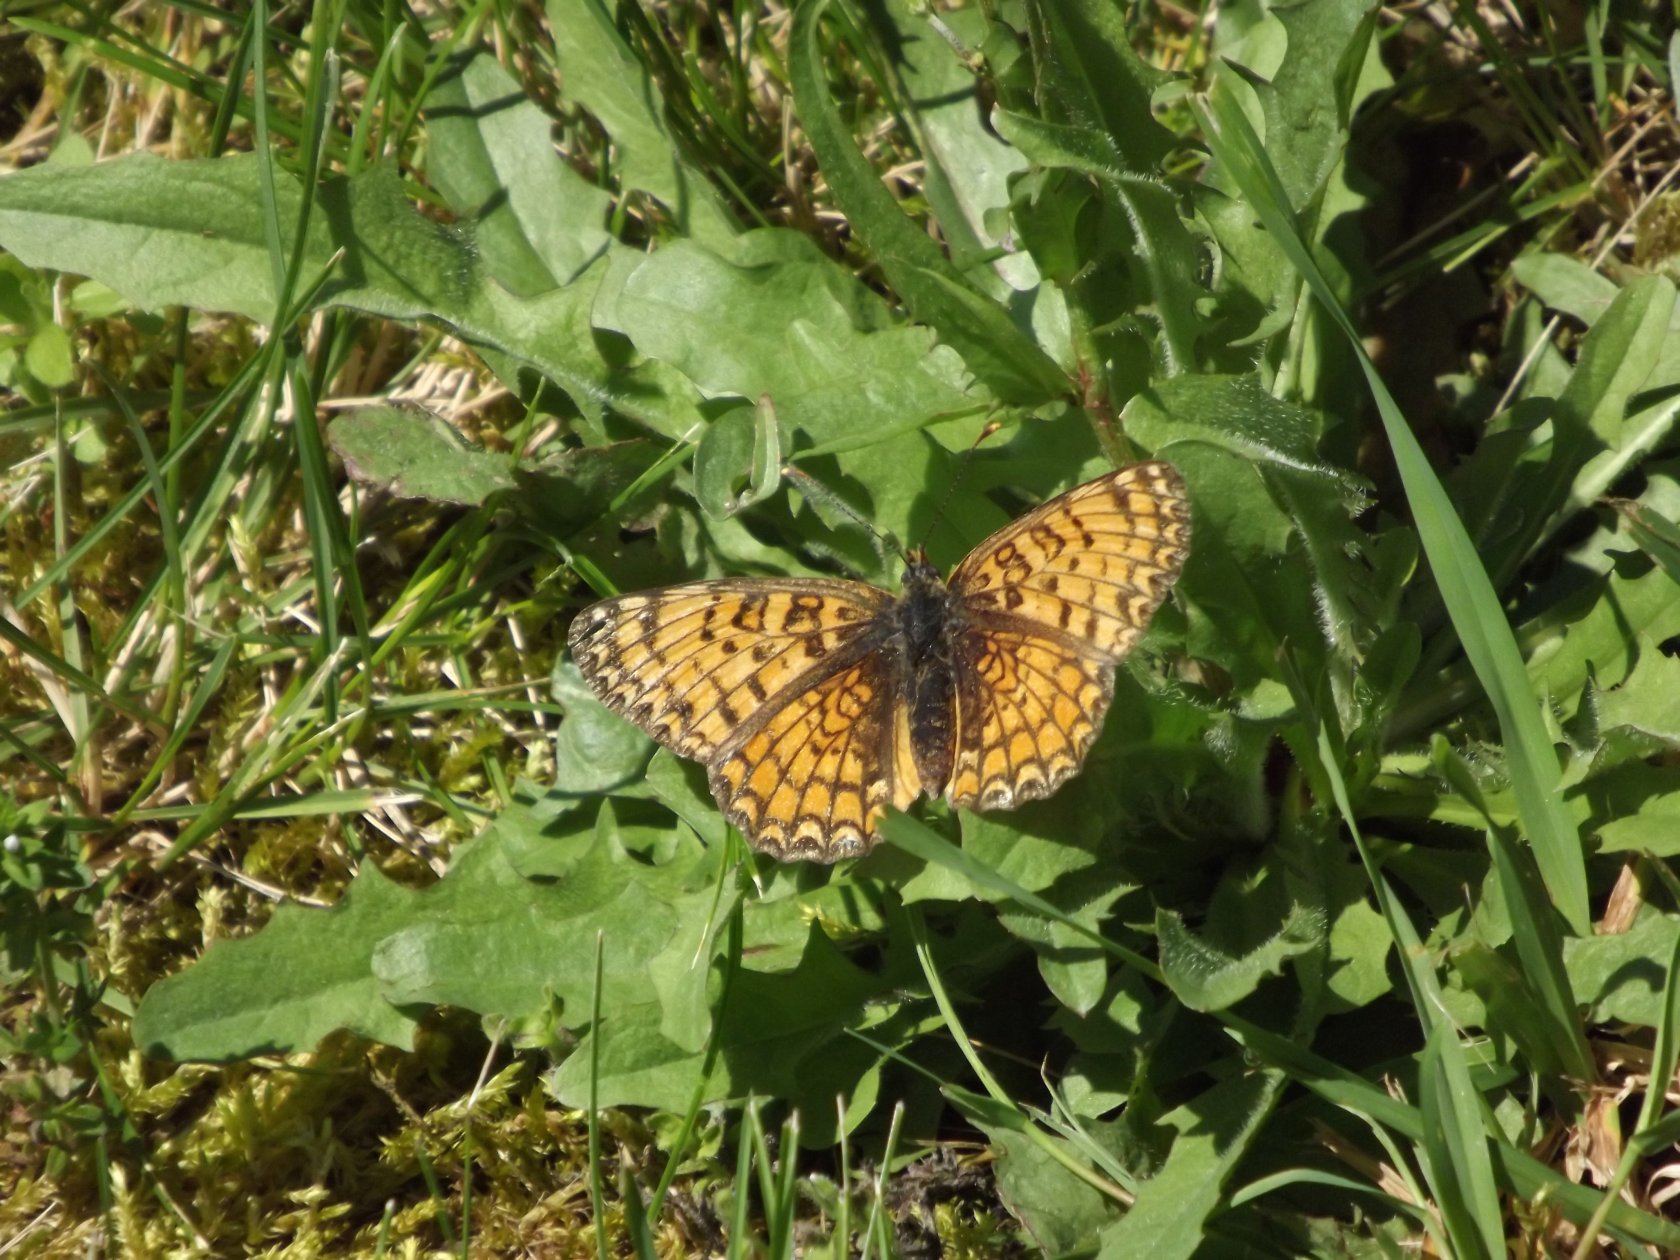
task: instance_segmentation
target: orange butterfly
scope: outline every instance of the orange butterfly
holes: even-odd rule
[[[886,805],[905,808],[921,793],[942,794],[956,807],[1005,808],[1048,795],[1078,771],[1111,703],[1116,664],[1135,646],[1184,565],[1190,540],[1190,511],[1183,480],[1171,464],[1150,460],[1092,480],[1046,503],[979,544],[944,582],[919,550],[911,555],[901,594],[843,580],[788,578],[705,581],[625,595],[595,604],[575,618],[568,643],[584,678],[608,708],[640,726],[662,745],[705,764],[719,808],[753,846],[778,858],[831,862],[869,852]]]

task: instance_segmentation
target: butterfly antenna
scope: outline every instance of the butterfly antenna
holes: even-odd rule
[[[1003,422],[994,420],[984,426],[967,452],[962,456],[955,472],[930,521],[921,541],[925,544],[926,539],[944,518],[946,511],[965,476],[980,445],[1003,427]]]
[[[841,498],[834,490],[792,463],[783,463],[781,472],[784,477],[795,483],[806,496],[821,501],[857,523],[870,537],[884,568],[893,553],[907,560],[907,554],[897,540],[879,530]]]

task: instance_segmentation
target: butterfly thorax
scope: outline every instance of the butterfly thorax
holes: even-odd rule
[[[942,792],[952,771],[955,688],[953,637],[962,619],[958,599],[919,550],[910,556],[903,589],[896,606],[897,624],[895,635],[902,689],[907,701],[909,732],[917,770],[923,789],[934,796]]]

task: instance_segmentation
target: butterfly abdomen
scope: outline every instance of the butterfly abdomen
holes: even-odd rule
[[[950,779],[954,761],[955,670],[954,633],[961,615],[955,599],[935,569],[918,559],[911,564],[897,609],[899,625],[896,637],[915,768],[923,790],[932,795],[940,795]]]

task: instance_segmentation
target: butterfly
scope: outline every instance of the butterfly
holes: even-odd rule
[[[569,648],[582,676],[602,702],[677,754],[704,763],[718,807],[755,848],[781,859],[831,862],[869,852],[888,804],[903,810],[925,791],[964,808],[1003,809],[1048,795],[1078,772],[1111,703],[1116,665],[1137,643],[1184,566],[1190,542],[1190,510],[1184,481],[1169,463],[1150,460],[1098,477],[1046,502],[983,541],[943,580],[921,550],[910,552],[900,595],[860,582],[814,578],[725,579],[678,585],[606,599],[580,612],[569,631]]]

